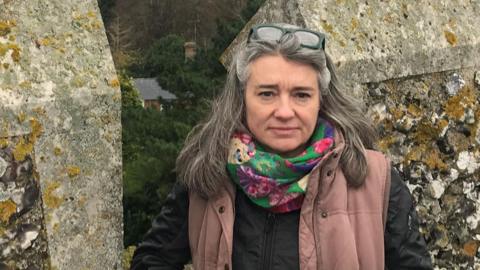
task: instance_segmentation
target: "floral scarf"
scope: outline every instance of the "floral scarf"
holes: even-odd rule
[[[334,145],[334,129],[332,125],[326,121],[319,118],[316,129],[313,134],[311,139],[311,143],[300,155],[290,158],[282,158],[280,155],[266,152],[262,146],[256,143],[250,135],[243,133],[235,133],[230,142],[230,146],[228,158],[227,169],[231,179],[237,184],[254,203],[275,213],[283,213],[293,211],[301,208],[305,194],[311,170]]]

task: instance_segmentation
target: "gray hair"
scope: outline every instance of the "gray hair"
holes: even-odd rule
[[[300,43],[294,35],[286,34],[278,42],[261,40],[251,42],[243,49],[235,55],[228,70],[228,74],[223,92],[213,101],[211,113],[204,123],[197,125],[190,133],[176,161],[176,169],[179,180],[191,190],[206,198],[216,195],[229,178],[226,169],[227,157],[231,136],[236,131],[249,132],[245,120],[245,98],[244,91],[249,75],[249,66],[254,60],[266,55],[280,55],[289,60],[309,64],[318,72],[318,81],[320,92],[320,109],[319,116],[329,120],[343,136],[345,140],[345,147],[340,160],[340,165],[349,184],[353,186],[359,186],[363,184],[367,174],[367,162],[365,148],[373,149],[377,136],[375,130],[361,109],[364,105],[342,91],[336,75],[334,66],[328,55],[322,49],[314,50],[301,47]]]

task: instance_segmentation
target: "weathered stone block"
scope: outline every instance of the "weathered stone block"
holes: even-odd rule
[[[121,269],[121,255],[123,248],[121,161],[120,91],[102,21],[96,1],[43,1],[0,1],[0,233],[0,263],[13,269]]]

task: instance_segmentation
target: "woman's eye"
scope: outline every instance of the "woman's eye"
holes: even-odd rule
[[[259,96],[264,97],[271,97],[275,94],[274,93],[273,91],[263,91],[259,93]]]
[[[312,96],[308,93],[302,92],[298,92],[294,95],[298,98],[301,99],[307,99],[311,97]]]

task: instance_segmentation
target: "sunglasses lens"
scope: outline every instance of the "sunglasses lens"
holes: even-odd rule
[[[256,32],[259,39],[266,40],[272,40],[276,41],[280,39],[281,38],[283,34],[282,30],[279,29],[274,27],[259,27]]]
[[[297,31],[293,33],[295,34],[295,36],[299,39],[300,43],[306,46],[314,47],[319,45],[320,41],[320,37],[317,35],[313,33],[306,31]]]

